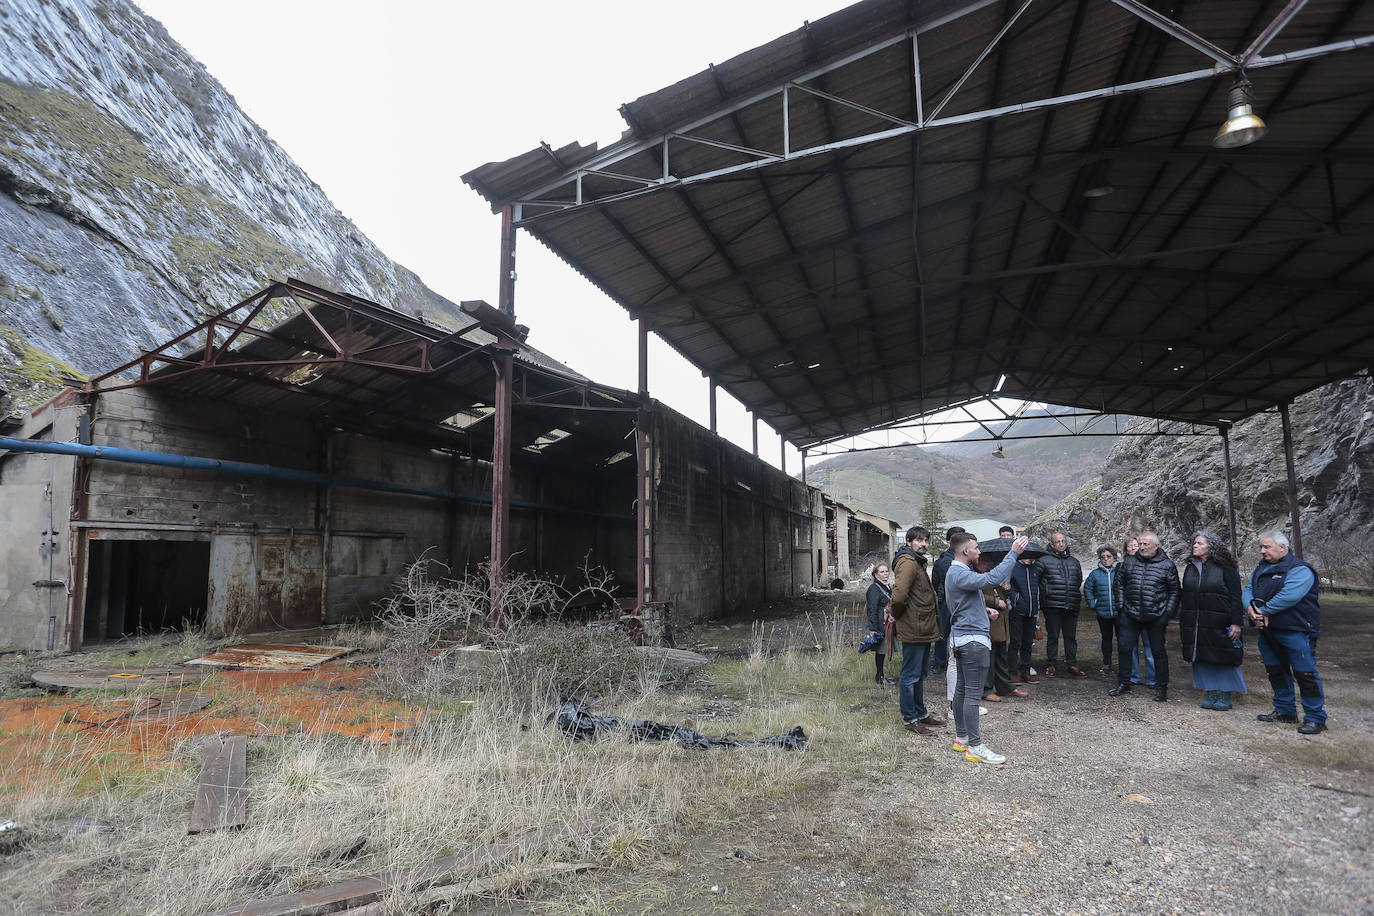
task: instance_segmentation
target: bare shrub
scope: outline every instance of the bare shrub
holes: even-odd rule
[[[382,607],[378,617],[386,641],[378,673],[387,688],[404,695],[434,698],[453,692],[498,692],[510,697],[530,697],[530,684],[544,684],[546,691],[563,696],[597,697],[625,687],[642,688],[649,672],[643,659],[633,651],[626,629],[575,623],[566,619],[569,608],[577,601],[613,598],[610,573],[584,565],[577,587],[514,572],[502,577],[496,594],[502,625],[493,627],[490,621],[491,571],[485,564],[478,573],[456,578],[445,576],[447,568],[423,557],[407,569],[396,592]]]
[[[1369,552],[1366,544],[1352,540],[1331,538],[1316,544],[1310,553],[1324,585],[1360,591],[1374,591],[1374,557]]]

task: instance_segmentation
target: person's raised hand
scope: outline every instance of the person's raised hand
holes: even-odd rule
[[[1011,547],[1012,552],[1019,554],[1025,550],[1029,543],[1029,537],[1022,535],[1014,540]]]

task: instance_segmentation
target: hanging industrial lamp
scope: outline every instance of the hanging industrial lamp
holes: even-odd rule
[[[1250,144],[1260,139],[1267,132],[1267,126],[1261,118],[1252,112],[1251,83],[1242,76],[1237,78],[1230,91],[1228,101],[1228,115],[1212,142],[1214,147],[1224,149],[1239,148]]]

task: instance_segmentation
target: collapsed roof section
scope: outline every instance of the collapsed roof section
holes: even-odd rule
[[[549,146],[468,172],[463,180],[558,254],[794,444],[807,448],[992,393],[1070,407],[1224,426],[1374,363],[1374,86],[1368,78],[1374,46],[1374,6],[1359,1],[1189,0],[1172,4],[1167,18],[1135,0],[864,1],[622,107],[629,130],[611,147]],[[1252,148],[1220,150],[1211,145],[1235,79],[1249,77],[1268,135]]]
[[[469,322],[458,331],[437,327],[369,301],[291,279],[271,285],[163,345],[95,379],[90,386],[97,394],[133,386],[157,386],[191,397],[226,401],[253,409],[301,415],[317,425],[398,438],[485,458],[491,455],[496,377],[491,362],[498,353],[511,352],[514,362],[513,402],[522,408],[512,416],[512,452],[528,459],[546,454],[598,464],[612,464],[630,439],[639,402],[633,394],[596,384],[523,342],[523,330],[485,303],[463,303]]]

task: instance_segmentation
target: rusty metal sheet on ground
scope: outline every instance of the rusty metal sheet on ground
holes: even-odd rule
[[[112,728],[136,722],[157,721],[165,722],[200,711],[211,704],[211,696],[198,691],[180,691],[160,694],[132,694],[116,698],[103,698],[67,711],[62,720],[80,726],[80,730],[99,728]]]
[[[87,671],[36,671],[30,676],[38,686],[80,689],[123,689],[127,690],[196,685],[207,673],[199,670],[171,667],[137,669],[99,669]]]
[[[324,662],[355,652],[355,648],[347,647],[257,643],[246,643],[225,647],[201,658],[190,660],[185,664],[224,667],[284,670],[307,670]]]

